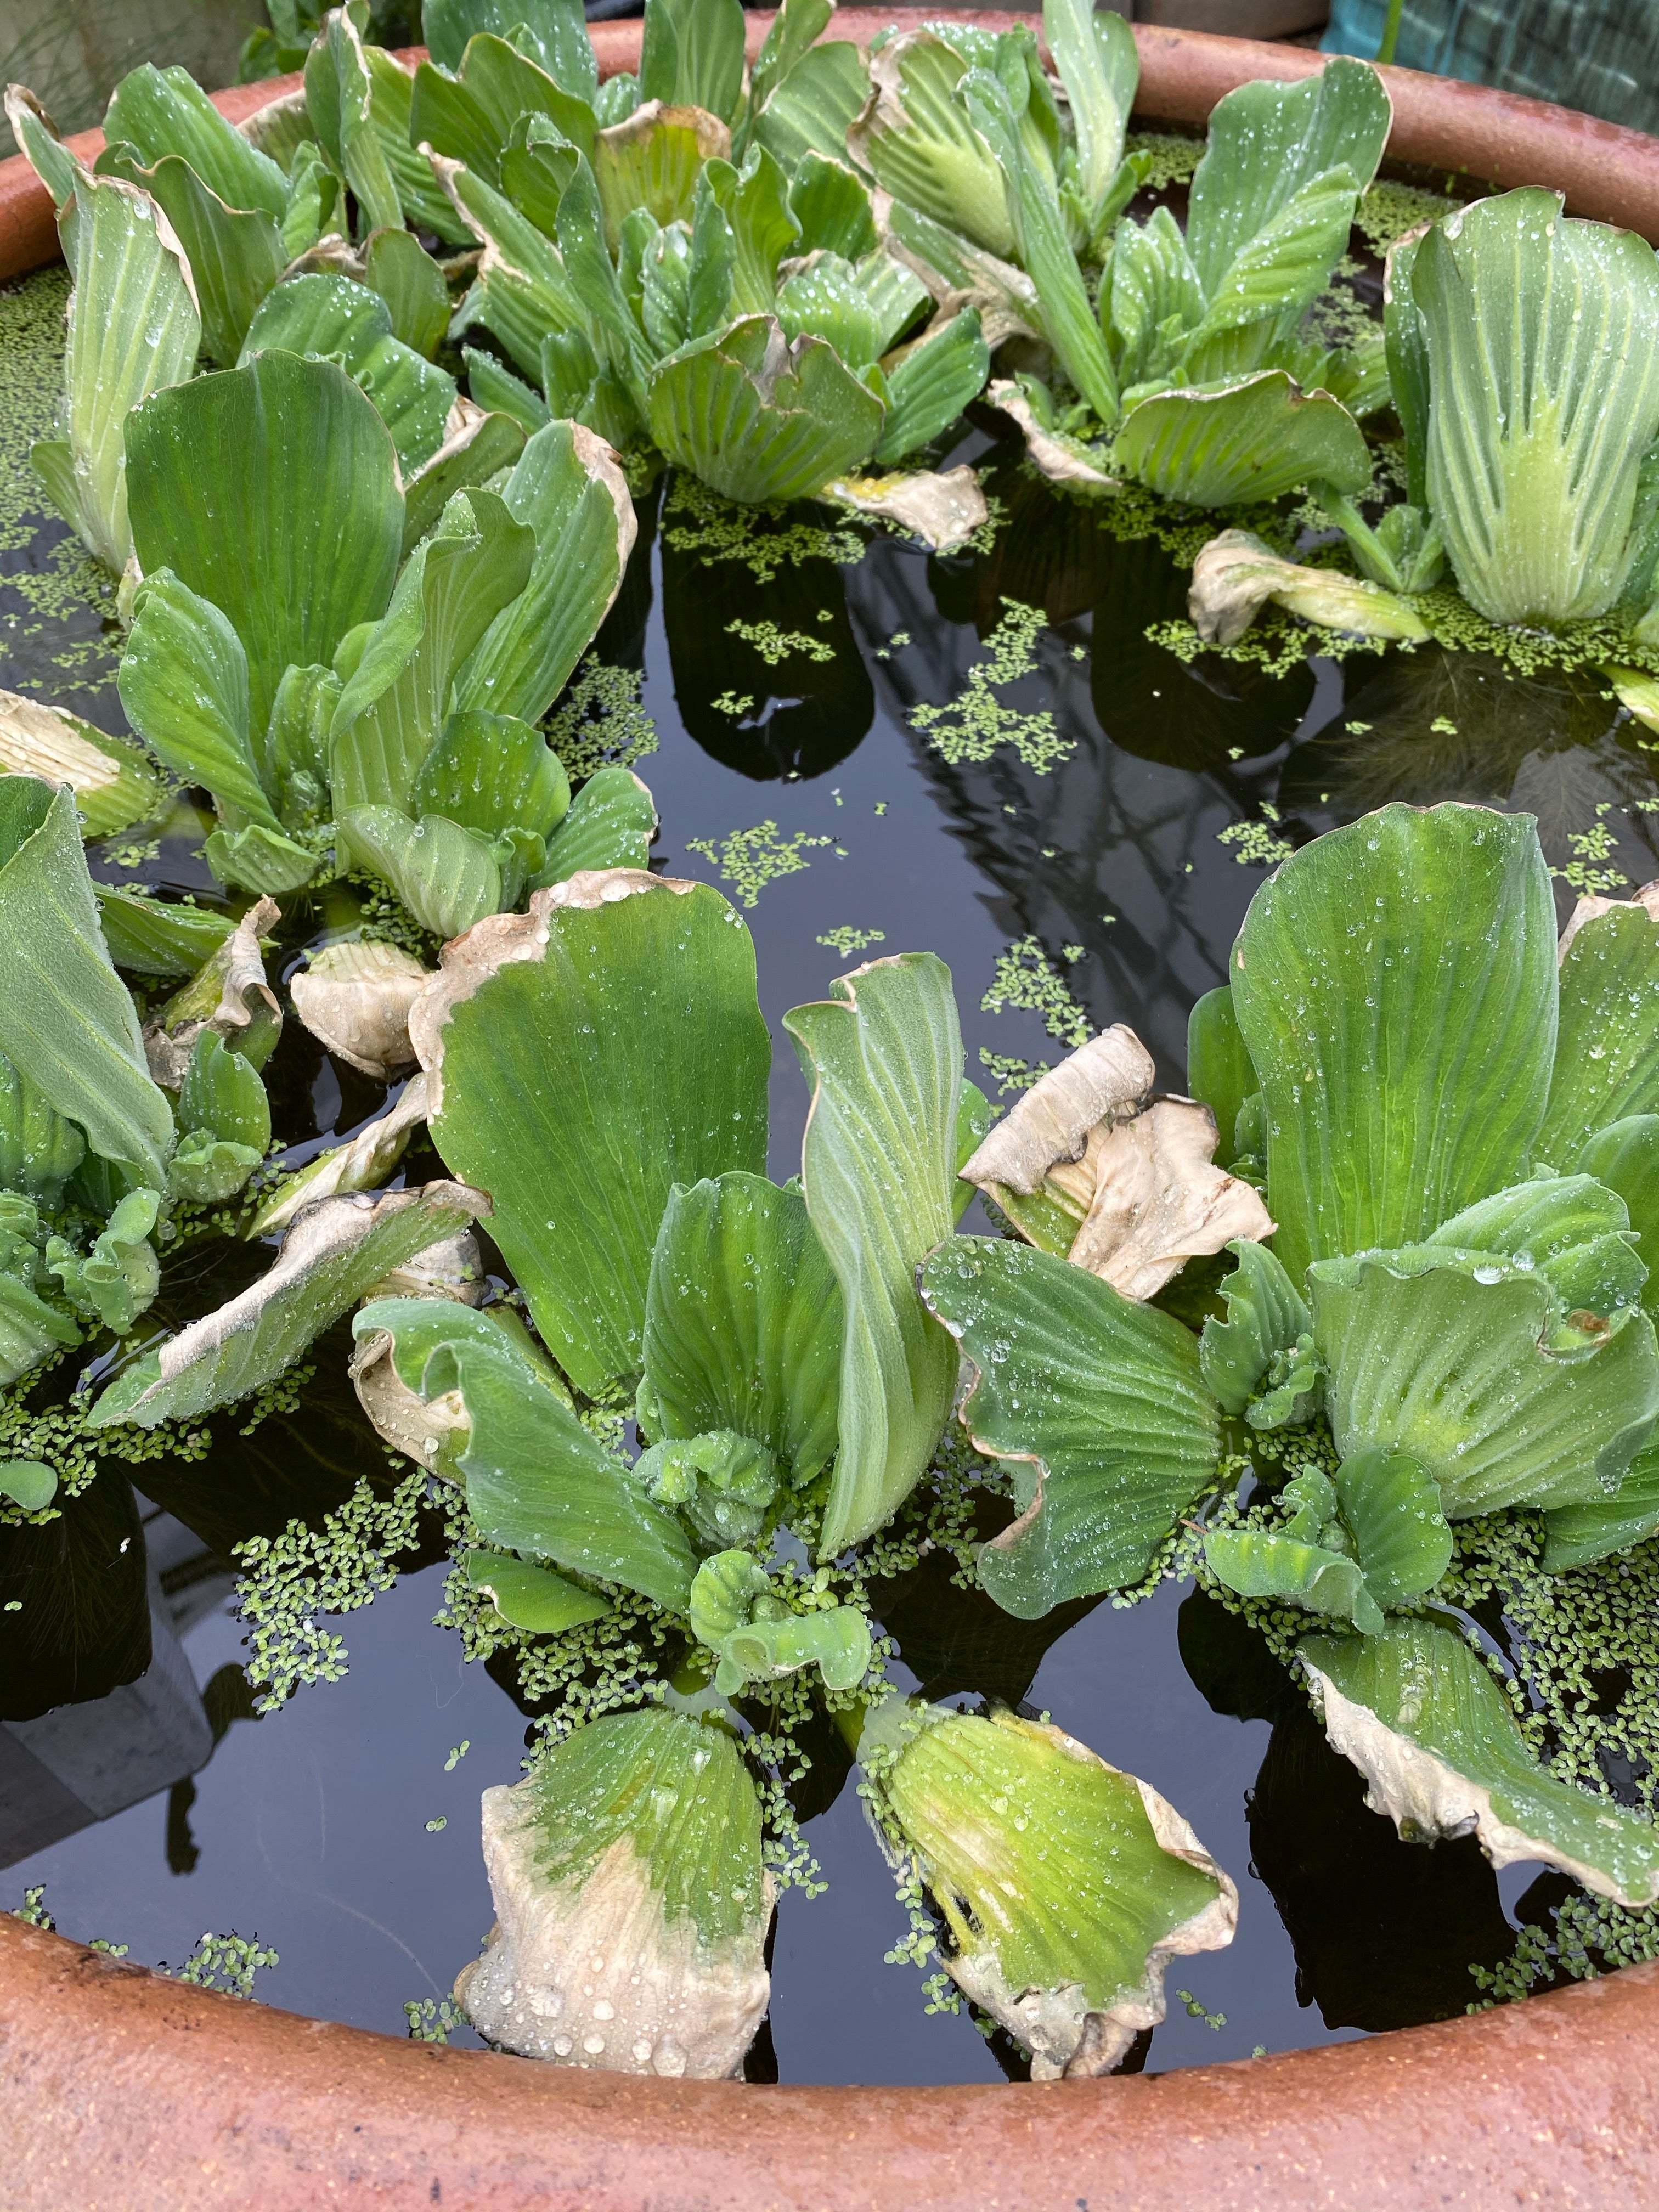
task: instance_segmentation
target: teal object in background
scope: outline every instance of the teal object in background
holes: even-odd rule
[[[1395,61],[1401,66],[1481,82],[1581,111],[1649,132],[1659,132],[1659,6],[1655,0],[1404,0]],[[1323,52],[1375,58],[1379,52],[1388,11],[1386,0],[1333,0],[1329,27],[1322,42]]]

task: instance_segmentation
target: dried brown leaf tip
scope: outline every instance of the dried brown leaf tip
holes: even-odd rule
[[[1040,1080],[992,1131],[961,1172],[1000,1206],[1028,1242],[1063,1255],[1137,1301],[1152,1297],[1192,1258],[1219,1252],[1236,1237],[1261,1242],[1275,1226],[1258,1192],[1212,1163],[1218,1133],[1210,1109],[1188,1098],[1153,1097],[1154,1062],[1133,1031],[1119,1024],[1092,1039]]]

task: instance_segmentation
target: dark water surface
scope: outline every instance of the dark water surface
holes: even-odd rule
[[[814,560],[758,585],[747,568],[671,545],[651,500],[631,579],[600,642],[606,659],[641,667],[661,749],[639,763],[664,822],[656,865],[710,879],[717,866],[690,847],[772,822],[809,865],[764,884],[752,909],[763,1007],[776,1039],[772,1171],[794,1171],[807,1097],[779,1018],[856,962],[816,940],[846,927],[884,933],[872,953],[932,947],[952,965],[972,1075],[981,1052],[1052,1060],[1062,1051],[1033,1012],[981,1009],[999,954],[1035,935],[1094,1024],[1132,1023],[1179,1088],[1189,1004],[1224,975],[1227,948],[1263,872],[1220,835],[1241,823],[1297,842],[1390,797],[1478,799],[1538,811],[1551,861],[1568,866],[1599,822],[1607,865],[1640,882],[1655,874],[1650,754],[1593,678],[1518,683],[1466,655],[1310,662],[1280,679],[1216,661],[1185,668],[1144,631],[1183,609],[1184,574],[1153,542],[1119,544],[1090,515],[1024,479],[1004,447],[990,457],[1007,520],[991,552],[939,560],[881,537],[853,567]],[[444,1994],[491,1919],[477,1839],[478,1791],[517,1775],[526,1716],[432,1620],[442,1587],[435,1548],[388,1594],[343,1621],[350,1672],[255,1720],[241,1678],[228,1547],[336,1505],[385,1459],[350,1400],[337,1332],[322,1346],[315,1394],[244,1442],[224,1418],[207,1462],[104,1472],[52,1531],[0,1533],[0,1595],[58,1589],[55,1603],[0,1616],[0,1901],[39,1884],[64,1932],[126,1943],[135,1960],[181,1961],[205,1929],[256,1935],[281,1954],[259,1992],[277,2005],[400,2033],[404,2001]],[[1471,1842],[1430,1850],[1400,1844],[1253,1638],[1201,1596],[1170,1586],[1133,1609],[1102,1603],[1027,1625],[949,1585],[934,1559],[884,1595],[907,1679],[934,1695],[1023,1698],[1168,1796],[1241,1888],[1236,1944],[1170,1969],[1171,2018],[1129,2062],[1159,2068],[1350,2036],[1460,2012],[1475,1993],[1467,1968],[1506,1954],[1527,1868],[1495,1877]],[[915,1970],[883,1964],[905,1923],[850,1782],[806,1829],[831,1887],[817,1900],[787,1895],[776,1926],[771,2020],[750,2068],[787,2081],[927,2082],[999,2078],[1001,2060],[963,2017],[926,2017]],[[1009,747],[952,767],[908,722],[912,708],[961,696],[1008,599],[1043,610],[1036,672],[994,696],[1024,714],[1048,708],[1070,755],[1041,775]],[[321,1140],[375,1112],[382,1096],[290,1024],[270,1072],[277,1129]],[[170,1320],[218,1303],[260,1261],[237,1249],[185,1255],[163,1293]],[[767,663],[726,626],[736,619],[826,639],[836,657]],[[51,637],[13,622],[0,683],[48,690]],[[79,667],[58,696],[116,727],[114,694]],[[202,867],[169,842],[149,879],[210,891]],[[54,526],[0,564],[40,560]],[[1177,1986],[1224,2026],[1188,2014]]]

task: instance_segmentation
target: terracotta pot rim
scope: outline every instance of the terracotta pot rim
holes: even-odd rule
[[[0,2126],[9,2202],[33,2212],[178,2212],[257,2203],[264,2212],[360,2201],[391,2212],[426,2205],[666,2212],[672,2208],[918,2212],[954,2205],[1062,2212],[1123,2200],[1139,2212],[1218,2212],[1444,2205],[1638,2205],[1659,2202],[1659,1962],[1464,2021],[1167,2075],[1036,2087],[805,2088],[638,2080],[416,2045],[249,2004],[154,1977],[0,1914]],[[1389,157],[1496,185],[1548,183],[1565,191],[1570,210],[1659,237],[1659,139],[1490,88],[1393,69],[1383,71],[1396,107]],[[1199,124],[1231,87],[1255,76],[1302,78],[1324,64],[1308,50],[1139,26],[1141,119]],[[50,199],[21,155],[0,163],[0,281],[57,258]],[[640,24],[592,25],[604,76],[638,64]],[[215,95],[236,122],[300,85],[292,76]],[[866,40],[892,15],[849,9],[836,18],[839,33]],[[1036,18],[940,8],[997,26]],[[93,131],[70,141],[88,159],[102,143]],[[751,58],[771,18],[749,18]]]

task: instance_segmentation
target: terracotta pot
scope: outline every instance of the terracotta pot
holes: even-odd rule
[[[1110,2203],[1143,2212],[1416,2212],[1438,2207],[1650,2207],[1659,2202],[1659,1963],[1463,2021],[1254,2061],[1097,2083],[922,2090],[774,2087],[634,2080],[419,2045],[292,2015],[158,1978],[0,1916],[0,2201],[20,2212],[288,2212],[337,2204],[478,2212],[1083,2212]],[[1571,210],[1659,237],[1659,141],[1551,106],[1413,72],[1386,70],[1396,111],[1391,155],[1501,185],[1532,181],[1564,188]],[[1142,117],[1200,123],[1230,88],[1255,76],[1303,77],[1322,64],[1308,51],[1139,26]],[[0,162],[0,278],[42,264],[58,252],[50,202],[23,161]],[[593,26],[603,75],[638,65],[640,26]],[[234,120],[298,85],[293,77],[216,95]],[[842,10],[839,34],[866,39],[890,18],[880,11]],[[102,143],[94,131],[70,142],[88,156]],[[750,18],[751,57],[770,19]],[[990,26],[1035,19],[970,11]]]
[[[1570,212],[1631,228],[1659,245],[1659,139],[1565,109],[1484,87],[1392,67],[1382,71],[1395,107],[1390,157],[1502,187],[1530,181],[1564,191]],[[1145,120],[1201,123],[1227,90],[1254,77],[1301,78],[1323,67],[1321,55],[1300,47],[1242,40],[1142,23],[1134,27],[1142,68],[1137,114]],[[0,162],[0,281],[57,258],[58,243],[50,198],[21,155]],[[641,29],[637,21],[591,26],[602,77],[637,67]],[[300,85],[298,76],[216,94],[216,104],[234,122]],[[843,7],[835,19],[836,35],[865,40],[893,19],[888,11]],[[938,15],[964,15],[994,27],[1038,19],[988,10],[941,9]],[[752,60],[772,19],[757,12],[748,17],[748,48]],[[102,133],[90,131],[69,140],[74,150],[90,160],[102,146]],[[415,47],[401,56],[411,70],[426,50]]]

